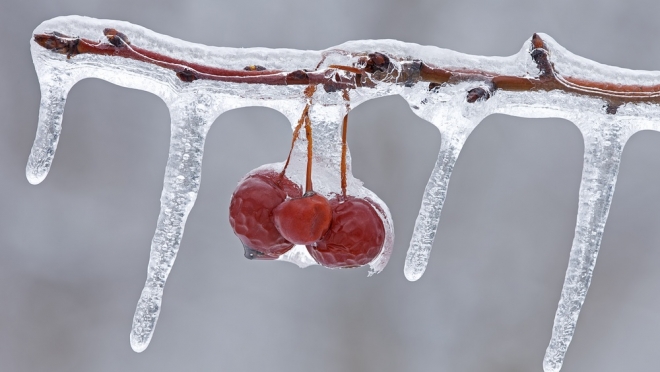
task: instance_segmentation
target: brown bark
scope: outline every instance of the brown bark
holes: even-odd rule
[[[558,90],[577,95],[601,98],[607,103],[606,112],[614,115],[618,107],[625,103],[660,103],[660,85],[647,86],[618,84],[592,81],[578,77],[565,77],[556,72],[549,58],[547,46],[537,34],[533,35],[530,54],[540,71],[537,78],[499,75],[488,71],[461,69],[444,69],[416,60],[397,61],[400,68],[395,68],[389,57],[382,53],[372,53],[360,58],[354,66],[331,65],[326,69],[312,71],[302,70],[289,71],[271,70],[259,65],[250,65],[241,70],[234,70],[204,65],[174,58],[132,45],[125,34],[113,29],[105,29],[104,33],[108,39],[107,44],[80,38],[73,38],[56,32],[48,34],[34,34],[34,40],[43,47],[71,58],[81,54],[91,54],[122,57],[156,65],[173,71],[182,81],[191,82],[199,79],[238,83],[276,85],[322,85],[327,92],[355,89],[361,87],[372,87],[379,83],[403,84],[408,87],[418,83],[429,83],[429,89],[445,84],[454,84],[462,82],[474,82],[476,86],[467,92],[466,99],[469,103],[486,100],[498,91],[549,91]],[[339,75],[338,71],[344,71],[349,73]]]

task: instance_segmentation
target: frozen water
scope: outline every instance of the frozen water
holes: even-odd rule
[[[545,371],[559,371],[576,326],[578,316],[585,299],[595,265],[605,225],[613,195],[623,148],[631,133],[627,126],[610,116],[575,117],[574,121],[580,128],[585,126],[591,129],[584,137],[585,146],[584,165],[580,190],[577,224],[564,285],[556,315],[550,344],[547,350],[543,365]]]
[[[411,104],[416,114],[435,125],[441,131],[441,143],[439,155],[431,174],[422,198],[422,204],[415,225],[409,249],[407,253],[404,269],[404,274],[408,280],[415,281],[422,276],[427,266],[440,218],[441,211],[447,194],[450,177],[456,161],[461,150],[470,133],[485,116],[480,107],[467,103],[463,95],[456,94],[449,96],[445,96],[432,91],[418,89],[410,92],[406,92],[402,95],[410,102],[425,103],[417,105]]]
[[[295,127],[305,107],[309,103],[314,151],[313,171],[315,191],[327,196],[341,192],[341,121],[350,109],[370,99],[395,94],[404,96],[414,113],[438,127],[442,137],[438,158],[425,190],[405,263],[404,273],[409,280],[419,280],[428,264],[451,174],[462,147],[472,131],[487,115],[498,113],[526,117],[558,117],[573,121],[584,135],[585,151],[576,230],[565,279],[543,367],[545,371],[558,371],[561,367],[590,283],[615,186],[621,155],[627,139],[637,131],[645,129],[659,130],[660,107],[657,103],[660,81],[660,73],[630,70],[602,65],[574,55],[563,48],[547,35],[541,35],[547,53],[531,40],[525,43],[518,54],[508,57],[471,56],[444,49],[389,40],[353,41],[322,51],[251,48],[243,49],[209,47],[174,39],[126,22],[70,16],[48,20],[35,29],[35,34],[56,33],[97,41],[101,45],[109,45],[103,30],[111,27],[127,35],[132,45],[169,57],[171,62],[159,63],[146,57],[140,60],[97,54],[66,55],[52,52],[31,40],[32,55],[42,92],[37,133],[26,170],[28,181],[36,185],[45,178],[51,166],[61,131],[62,116],[68,92],[75,83],[85,78],[99,78],[121,86],[151,92],[165,101],[171,115],[171,141],[161,201],[161,209],[152,243],[146,282],[138,303],[130,338],[133,350],[141,352],[149,345],[159,315],[165,283],[176,257],[187,217],[194,204],[200,184],[202,159],[206,134],[214,120],[225,111],[244,106],[266,106],[282,112]],[[259,65],[284,72],[272,76],[279,80],[289,72],[302,70],[321,73],[331,81],[354,78],[365,83],[349,90],[349,107],[341,90],[325,89],[320,83],[312,97],[305,97],[305,85],[244,84],[245,80],[221,81],[202,79],[189,82],[178,78],[172,70],[181,69],[184,63],[239,70],[246,66]],[[385,204],[351,175],[348,152],[347,193],[376,201],[386,229],[386,238],[382,252],[370,265],[370,274],[380,272],[388,262],[393,246],[392,218]],[[364,76],[332,67],[360,65],[361,58],[372,52],[380,52],[390,57],[390,67],[368,83]],[[306,140],[301,130],[300,140],[295,144],[287,175],[295,182],[303,185],[306,162]],[[421,68],[407,70],[406,66],[420,66],[420,59],[426,65],[456,71],[455,79],[434,87],[420,81]],[[303,247],[298,246],[279,259],[305,267],[316,263]],[[515,77],[533,82],[524,89],[497,89],[507,81],[490,79],[497,76]],[[551,89],[536,89],[552,67],[558,85]],[[469,101],[466,94],[475,90],[480,95]],[[619,88],[634,87],[629,93],[621,93]],[[583,81],[608,83],[585,86]],[[282,163],[266,165],[281,170]],[[551,64],[539,63],[546,55]],[[606,102],[601,93],[611,94]],[[474,71],[482,71],[481,75],[469,75]]]

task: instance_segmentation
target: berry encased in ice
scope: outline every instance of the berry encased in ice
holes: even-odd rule
[[[385,237],[385,228],[382,220],[371,201],[364,199],[348,196],[349,197],[334,198],[330,202],[333,211],[331,225],[326,234],[315,244],[307,245],[308,251],[319,264],[331,268],[345,268],[362,266],[374,260],[382,250]]]
[[[327,199],[321,195],[314,192],[307,192],[303,197],[291,199],[285,201],[274,209],[273,213],[275,226],[284,238],[293,243],[303,245],[311,244],[317,241],[325,234],[329,227],[332,219],[332,209]]]
[[[230,224],[245,248],[245,256],[249,259],[275,259],[292,248],[293,244],[285,239],[278,231],[273,222],[273,209],[286,200],[287,196],[295,198],[300,197],[302,193],[300,187],[287,178],[272,170],[256,171],[241,181],[233,193],[230,205]]]

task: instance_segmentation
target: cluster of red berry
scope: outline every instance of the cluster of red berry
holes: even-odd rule
[[[291,249],[295,245],[305,245],[311,256],[321,265],[332,268],[342,268],[363,266],[373,261],[382,250],[386,234],[384,224],[378,212],[379,206],[368,198],[360,198],[346,194],[346,167],[345,144],[346,118],[344,124],[342,167],[342,193],[333,195],[328,199],[324,196],[312,190],[311,173],[311,126],[307,107],[294,133],[294,144],[298,136],[298,131],[304,122],[307,134],[308,150],[307,183],[304,195],[301,187],[285,176],[287,162],[281,172],[266,168],[260,168],[248,174],[239,184],[232,196],[230,204],[230,224],[245,248],[245,256],[250,259],[276,259]]]
[[[290,250],[295,244],[304,245],[313,258],[321,265],[333,268],[341,268],[362,266],[372,261],[381,251],[385,237],[385,229],[381,218],[376,211],[377,206],[370,200],[349,196],[336,195],[329,200],[316,192],[308,192],[303,195],[300,187],[285,176],[272,170],[259,170],[250,174],[241,181],[232,196],[230,207],[230,223],[245,248],[245,256],[250,259],[275,259]]]

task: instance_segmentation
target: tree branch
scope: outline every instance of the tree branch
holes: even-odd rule
[[[367,54],[352,66],[330,65],[327,69],[283,71],[269,69],[259,65],[246,66],[242,71],[203,65],[171,57],[132,45],[126,35],[112,28],[106,28],[103,32],[109,42],[104,43],[82,38],[72,37],[56,32],[34,35],[35,42],[44,48],[71,58],[83,54],[91,54],[126,58],[151,64],[173,71],[180,80],[187,82],[198,80],[208,80],[237,83],[273,85],[322,85],[327,92],[374,87],[379,83],[386,83],[410,86],[420,83],[429,83],[429,90],[444,84],[456,84],[464,82],[474,82],[480,85],[467,91],[466,100],[470,103],[487,100],[498,91],[552,91],[557,90],[576,95],[600,98],[607,102],[606,110],[607,114],[615,114],[619,106],[626,103],[660,103],[660,85],[647,86],[597,82],[578,77],[569,77],[559,74],[550,60],[548,48],[539,35],[533,34],[531,56],[539,70],[539,75],[535,78],[500,75],[481,70],[453,69],[436,67],[419,60],[401,60],[395,65],[387,55],[376,52]],[[339,74],[340,70],[348,74]]]

